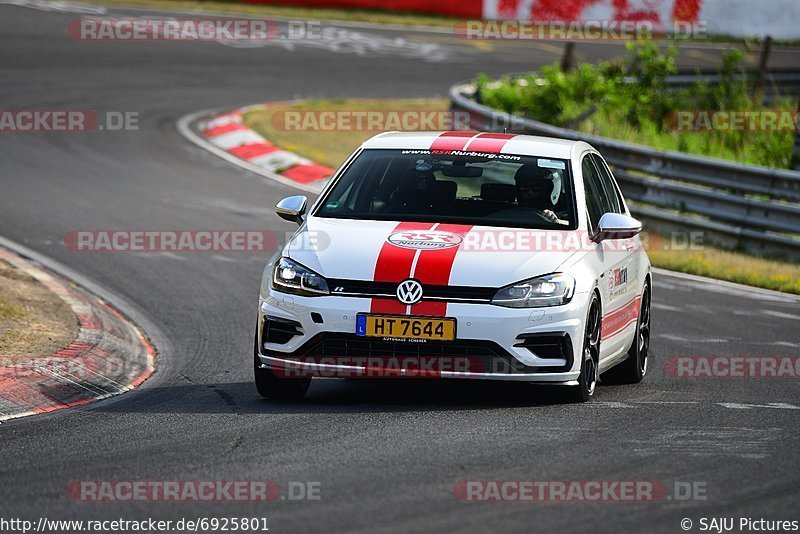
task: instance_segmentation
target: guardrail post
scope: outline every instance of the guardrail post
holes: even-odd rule
[[[795,117],[795,139],[793,151],[792,162],[793,169],[800,171],[800,123],[798,123],[798,118],[800,118],[800,102],[799,100],[797,114]]]
[[[560,66],[561,71],[564,73],[570,72],[574,66],[574,60],[575,42],[567,42],[565,45],[563,54]]]
[[[767,73],[769,60],[773,39],[771,36],[767,36],[764,43],[761,53],[754,94],[759,101],[762,100],[764,83]]]

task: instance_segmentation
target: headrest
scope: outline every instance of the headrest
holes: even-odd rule
[[[516,197],[514,185],[497,183],[483,183],[481,187],[481,193],[480,195],[483,200],[490,201],[495,201],[514,202]]]
[[[453,202],[456,200],[457,188],[457,183],[453,181],[435,181],[430,183],[432,184],[431,194],[432,204],[444,204]]]

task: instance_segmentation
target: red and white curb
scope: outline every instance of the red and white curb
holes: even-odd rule
[[[67,347],[48,356],[36,355],[28,359],[18,358],[14,360],[0,356],[0,421],[38,414],[80,405],[131,390],[146,380],[155,370],[155,351],[153,346],[137,327],[104,301],[49,270],[0,247],[0,258],[36,279],[70,306],[78,318],[79,330],[77,338]]]
[[[192,142],[235,164],[279,182],[307,191],[317,193],[321,191],[327,179],[334,174],[335,170],[315,163],[290,152],[280,149],[243,123],[243,114],[250,111],[267,109],[271,104],[262,104],[220,113],[201,112],[184,117],[178,122],[178,130]]]

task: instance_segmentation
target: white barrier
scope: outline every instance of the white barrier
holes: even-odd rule
[[[653,22],[655,26],[668,32],[672,30],[674,21],[689,21],[703,25],[710,35],[726,35],[740,37],[764,36],[770,35],[776,39],[789,40],[800,39],[800,0],[570,0],[483,0],[483,18],[489,20],[509,19],[531,21],[577,21],[644,20]]]

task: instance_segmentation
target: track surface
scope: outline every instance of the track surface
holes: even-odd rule
[[[252,335],[259,278],[265,258],[260,255],[78,254],[65,249],[62,238],[70,229],[266,229],[282,233],[293,228],[274,217],[271,206],[293,190],[240,171],[191,145],[176,132],[175,120],[191,111],[297,97],[404,97],[445,95],[449,85],[483,70],[492,74],[531,68],[558,60],[559,46],[508,44],[485,50],[441,34],[385,32],[385,38],[408,37],[404,45],[374,45],[362,55],[312,46],[236,48],[215,43],[110,43],[70,41],[64,28],[79,15],[0,5],[0,100],[5,108],[78,108],[140,112],[140,131],[119,133],[3,134],[0,140],[0,234],[66,264],[130,301],[164,331],[172,345],[155,377],[134,392],[88,407],[0,425],[0,517],[67,519],[266,516],[272,531],[416,532],[471,527],[521,531],[679,532],[682,517],[725,516],[798,520],[800,411],[767,403],[800,405],[798,380],[678,380],[664,376],[663,361],[673,355],[800,355],[800,308],[796,299],[742,291],[665,275],[656,277],[652,343],[655,360],[647,380],[640,387],[600,387],[594,403],[572,407],[553,403],[546,389],[480,383],[330,382],[314,385],[306,402],[286,405],[259,399],[251,382]],[[706,482],[708,500],[683,503],[462,504],[453,497],[452,484],[465,479],[652,480]],[[243,503],[74,503],[65,493],[69,480],[263,479],[322,482],[322,501],[254,505]],[[700,47],[682,52],[682,65],[712,65],[719,59],[718,49]],[[619,45],[581,46],[584,59],[593,60],[621,52]],[[772,61],[775,66],[796,64],[800,53],[779,50]],[[718,403],[749,403],[761,406],[738,410]],[[374,30],[349,28],[364,35],[380,37]],[[111,14],[144,14],[113,9]]]

